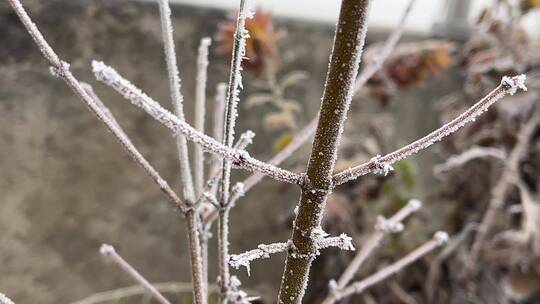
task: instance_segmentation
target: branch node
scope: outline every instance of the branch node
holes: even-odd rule
[[[57,78],[62,78],[66,76],[66,72],[69,71],[70,65],[70,64],[66,62],[61,60],[59,65],[57,66],[51,66],[49,67],[49,71],[51,75]]]

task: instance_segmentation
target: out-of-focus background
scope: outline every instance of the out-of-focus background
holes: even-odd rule
[[[529,73],[529,91],[504,100],[474,124],[425,152],[398,163],[389,176],[369,176],[339,188],[329,200],[324,229],[333,234],[348,233],[359,246],[370,235],[377,214],[389,215],[414,197],[423,200],[425,207],[408,221],[404,233],[391,237],[359,274],[360,278],[395,260],[430,238],[435,230],[445,230],[460,240],[445,255],[437,251],[363,295],[346,300],[355,303],[540,303],[540,217],[538,193],[540,162],[540,137],[534,132],[519,160],[517,179],[510,186],[473,271],[465,271],[476,232],[474,224],[482,220],[508,159],[481,155],[453,166],[438,166],[450,157],[477,148],[490,148],[506,155],[512,152],[524,124],[537,109],[540,65],[540,1],[440,0],[417,0],[406,22],[402,41],[380,71],[354,98],[337,166],[339,170],[402,146],[451,119],[497,85],[503,74]],[[132,281],[97,253],[101,243],[110,243],[152,282],[190,282],[190,274],[182,216],[172,210],[147,176],[126,157],[111,135],[62,82],[55,79],[7,2],[0,3],[0,288],[17,303],[71,303],[96,293],[131,285]],[[81,81],[91,83],[138,148],[176,189],[181,189],[175,140],[166,129],[110,89],[94,80],[90,66],[91,59],[103,60],[165,106],[170,106],[157,1],[99,0],[22,1],[44,35]],[[245,69],[237,131],[253,130],[257,134],[249,153],[264,161],[286,146],[297,132],[314,117],[319,107],[340,1],[317,0],[287,1],[252,1],[257,14],[252,23],[252,48]],[[212,37],[207,98],[208,114],[212,116],[216,84],[227,80],[230,57],[227,47],[238,1],[226,0],[173,0],[172,15],[187,121],[193,122],[197,46],[202,37]],[[299,193],[295,187],[266,179],[242,198],[232,212],[231,249],[234,254],[259,245],[288,239],[293,212]],[[364,63],[372,60],[401,17],[409,1],[373,0]],[[253,263],[249,279],[243,269],[235,271],[247,289],[262,297],[262,303],[274,303],[285,258],[284,254]],[[337,277],[354,255],[327,249],[315,263],[305,303],[317,303],[325,296],[328,280]],[[296,172],[304,171],[310,147],[309,143],[282,165]],[[210,240],[210,280],[216,279],[216,238]],[[124,298],[122,304],[149,301],[143,296]],[[179,302],[189,302],[189,291],[175,293]],[[235,171],[234,180],[242,180],[247,174]],[[207,130],[211,129],[211,117],[207,118]]]

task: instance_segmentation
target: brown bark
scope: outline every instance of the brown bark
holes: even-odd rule
[[[306,175],[306,179],[302,187],[302,192],[292,234],[293,248],[289,251],[282,280],[279,297],[279,303],[301,303],[307,284],[310,268],[318,250],[316,243],[327,198],[333,188],[332,179],[340,138],[350,102],[364,44],[367,27],[366,19],[368,14],[369,0],[343,0],[338,21],[326,84],[319,116],[319,120]]]

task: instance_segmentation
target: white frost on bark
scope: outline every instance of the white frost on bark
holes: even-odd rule
[[[245,151],[237,151],[218,142],[213,138],[201,133],[196,130],[186,122],[180,119],[162,107],[155,101],[120,75],[112,68],[99,61],[92,61],[92,67],[96,78],[114,89],[134,105],[139,107],[145,111],[155,119],[160,122],[175,133],[182,133],[189,140],[200,145],[207,151],[218,155],[227,159],[231,160],[234,165],[248,170],[262,173],[278,180],[298,184],[304,181],[302,176],[284,169],[265,163],[252,157]]]
[[[428,147],[460,129],[467,124],[474,122],[476,118],[488,110],[490,106],[508,94],[514,95],[518,89],[526,90],[525,81],[526,77],[524,74],[512,77],[503,77],[500,85],[463,113],[438,129],[408,145],[386,155],[381,157],[376,157],[365,163],[352,168],[347,169],[333,176],[333,181],[335,185],[339,185],[363,175],[386,168],[398,161],[416,153]]]

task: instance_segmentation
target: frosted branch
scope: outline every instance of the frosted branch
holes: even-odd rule
[[[367,82],[377,71],[381,69],[385,60],[390,56],[392,52],[395,48],[403,33],[405,23],[411,11],[414,4],[415,0],[410,0],[398,24],[394,29],[390,36],[389,36],[380,50],[377,50],[377,56],[365,66],[360,75],[357,77],[354,88],[354,93],[357,94],[363,87]]]
[[[165,194],[170,202],[176,207],[184,211],[188,207],[176,194],[167,183],[149,163],[135,147],[123,132],[114,118],[99,99],[94,99],[95,95],[86,85],[86,91],[83,86],[73,75],[68,68],[70,66],[59,59],[57,55],[43,37],[18,0],[9,0],[9,2],[44,56],[55,69],[56,73],[88,107],[106,126],[111,132],[133,161],[139,165],[155,182]]]
[[[249,130],[245,131],[247,132],[242,133],[239,139],[234,146],[234,149],[239,150],[244,150],[248,147],[247,146],[253,143],[253,138],[255,137],[255,133],[253,131]]]
[[[335,288],[342,289],[350,282],[363,264],[380,245],[385,236],[389,233],[395,233],[403,231],[403,221],[409,216],[421,208],[422,204],[418,199],[411,199],[407,204],[388,219],[386,219],[382,216],[378,217],[375,227],[375,231],[363,244],[360,250],[349,264],[337,282],[333,281],[335,284]],[[323,302],[323,304],[329,304],[335,301],[332,294],[330,293]]]
[[[206,99],[207,69],[208,65],[208,50],[211,43],[211,38],[202,38],[200,44],[198,51],[196,84],[195,101],[195,129],[204,134]],[[194,151],[194,169],[195,191],[197,196],[200,196],[203,190],[204,182],[204,152],[201,146],[195,144]]]
[[[352,238],[343,233],[339,236],[335,237],[330,237],[324,238],[317,242],[317,245],[319,249],[323,249],[331,247],[336,247],[342,250],[354,251],[355,249],[352,243]]]
[[[245,4],[245,0],[240,0],[240,7],[233,39],[234,39],[229,78],[225,103],[225,108],[223,140],[223,145],[229,148],[233,147],[236,120],[237,116],[237,104],[239,100],[239,92],[242,87],[241,63],[245,55],[246,40],[249,36],[248,32],[245,27],[246,18],[249,17]],[[231,205],[224,207],[229,201],[231,166],[232,164],[230,159],[224,158],[221,164],[222,170],[221,174],[220,201],[222,205],[226,210],[220,211],[219,216],[218,236],[219,258],[219,273],[221,288],[221,292],[219,298],[219,303],[226,303],[228,299],[226,296],[230,288],[230,283],[228,241],[229,221],[228,217]],[[242,150],[242,153],[248,153]]]
[[[160,106],[157,102],[148,96],[120,75],[113,69],[102,62],[94,61],[92,63],[93,71],[97,79],[106,84],[114,89],[130,102],[144,110],[151,116],[175,133],[182,133],[189,140],[200,145],[207,151],[213,153],[230,160],[236,166],[251,171],[259,172],[281,181],[285,181],[291,183],[300,184],[303,180],[301,175],[291,172],[263,162],[251,157],[246,151],[237,151],[218,142],[214,139],[196,130],[187,123]]]
[[[126,261],[116,252],[113,246],[109,245],[103,244],[100,249],[100,253],[104,256],[109,258],[116,264],[120,267],[120,269],[133,279],[139,284],[155,299],[162,304],[172,304],[152,285],[138,272]]]
[[[175,49],[173,35],[173,29],[171,21],[171,12],[168,0],[159,0],[160,15],[164,46],[165,57],[167,68],[171,98],[174,108],[175,113],[179,120],[185,121],[183,106],[183,96],[181,92],[181,88]],[[184,196],[191,202],[195,202],[195,195],[189,159],[186,139],[181,134],[177,134],[177,145],[180,163],[180,170],[184,188]]]
[[[229,201],[227,202],[227,206],[232,207],[234,206],[237,200],[245,194],[244,188],[244,184],[240,182],[238,182],[232,187],[231,192],[229,197]]]
[[[0,304],[16,304],[13,301],[4,294],[0,292]]]
[[[526,89],[524,83],[525,79],[525,75],[510,77],[503,77],[501,84],[478,102],[456,118],[424,137],[408,145],[386,155],[381,157],[376,157],[365,163],[352,168],[347,169],[333,176],[334,185],[339,185],[363,175],[376,171],[391,165],[398,161],[416,153],[428,147],[455,132],[467,124],[475,121],[477,117],[489,109],[489,107],[506,95],[515,93],[519,89]]]
[[[262,244],[257,246],[257,248],[237,255],[231,255],[229,262],[230,266],[238,270],[241,266],[246,267],[249,276],[250,272],[250,263],[253,261],[258,259],[269,258],[271,253],[272,254],[288,251],[290,244],[288,243],[274,243],[269,245]]]
[[[425,243],[401,259],[359,282],[354,283],[343,289],[337,289],[333,290],[333,296],[336,302],[337,301],[353,294],[357,294],[361,293],[372,286],[379,283],[410,265],[435,249],[447,243],[448,241],[448,234],[444,232],[440,231],[435,233],[433,239]]]
[[[214,99],[213,127],[212,131],[212,135],[217,142],[222,142],[223,136],[225,104],[227,85],[226,83],[219,83],[216,87],[216,91]],[[210,177],[216,174],[220,171],[222,159],[215,155],[212,162],[210,172]]]
[[[281,253],[290,250],[294,250],[292,242],[287,242],[267,244],[261,244],[256,247],[258,248],[239,254],[230,256],[229,265],[238,270],[241,266],[246,267],[249,276],[250,270],[250,263],[255,260],[260,259],[265,259],[269,258],[271,254]],[[342,250],[354,250],[351,238],[345,234],[341,234],[340,236],[323,238],[317,241],[317,249],[325,249],[331,247],[336,247]]]
[[[402,35],[404,27],[404,24],[411,10],[415,0],[411,0],[403,14],[398,26],[385,42],[381,52],[376,58],[362,69],[355,82],[354,93],[358,93],[364,86],[367,82],[382,66],[397,44]],[[310,121],[302,130],[297,133],[289,144],[272,158],[268,163],[273,165],[278,166],[292,155],[305,143],[310,139],[315,132],[318,121],[318,116]],[[246,193],[254,186],[263,179],[264,175],[255,172],[244,181]]]
[[[467,150],[460,154],[449,157],[445,162],[437,165],[433,168],[434,173],[438,175],[452,170],[461,167],[465,164],[472,160],[491,157],[500,160],[504,161],[506,158],[506,152],[502,150],[497,148],[487,147],[480,147],[476,146]]]

